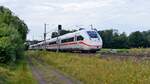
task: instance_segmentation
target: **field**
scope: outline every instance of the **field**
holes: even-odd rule
[[[33,76],[32,75],[31,70],[30,72],[29,67],[26,60],[25,59],[18,62],[15,64],[8,65],[2,64],[0,64],[0,84],[37,84],[37,83]]]
[[[150,56],[150,49],[148,48],[133,48],[131,49],[103,49],[100,51],[98,51],[102,54],[111,54],[120,55],[124,55],[128,56],[126,55],[133,56],[137,56],[135,57],[140,56],[144,57],[143,56],[147,57]]]
[[[52,66],[55,68],[59,70],[65,74],[69,75],[74,78],[78,80],[79,80],[85,84],[149,84],[150,82],[150,61],[148,60],[140,60],[130,59],[124,60],[108,58],[107,59],[103,59],[100,54],[95,55],[91,56],[81,56],[80,54],[72,53],[59,53],[43,51],[28,51],[28,56],[41,61],[44,63],[49,64],[47,65]],[[134,54],[135,57],[135,53],[138,56],[142,56],[143,54],[143,52],[148,53],[149,53],[149,49],[143,50],[145,49],[132,49],[129,51],[128,49],[127,53]],[[124,50],[123,50],[123,51],[127,52]],[[133,53],[130,52],[132,51]],[[146,55],[147,57],[147,54]]]

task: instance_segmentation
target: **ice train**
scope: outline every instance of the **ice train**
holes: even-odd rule
[[[81,30],[71,33],[66,34],[55,38],[53,38],[49,40],[44,41],[37,44],[31,45],[30,45],[29,49],[36,50],[40,50],[44,49],[49,50],[57,50],[59,49],[61,51],[76,51],[91,52],[95,53],[95,52],[100,50],[102,47],[102,45],[103,43],[101,38],[97,31],[94,29],[81,29]]]

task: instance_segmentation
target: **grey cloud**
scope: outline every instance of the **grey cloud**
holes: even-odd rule
[[[29,36],[27,37],[31,39],[34,33],[38,38],[39,33],[41,34],[43,33],[42,28],[43,30],[43,23],[48,22],[46,23],[52,24],[75,25],[79,25],[81,24],[86,25],[85,27],[90,24],[95,24],[95,28],[96,27],[100,29],[116,28],[121,31],[125,31],[128,33],[132,32],[128,30],[128,29],[132,28],[132,30],[144,30],[149,29],[150,25],[149,23],[150,21],[150,1],[148,0],[99,0],[0,0],[0,5],[3,5],[10,8],[12,10],[27,23],[30,30]],[[138,25],[142,25],[143,26],[138,26]],[[50,27],[49,30],[50,32]]]

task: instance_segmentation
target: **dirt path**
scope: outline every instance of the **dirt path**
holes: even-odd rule
[[[45,63],[44,63],[41,61],[34,58],[28,58],[29,64],[33,74],[37,80],[39,84],[82,84],[80,81],[76,80],[71,77],[67,75],[65,75],[59,71],[55,69],[49,65]]]

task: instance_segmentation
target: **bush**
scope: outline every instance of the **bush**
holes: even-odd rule
[[[24,42],[26,39],[26,35],[28,32],[28,28],[26,24],[25,24],[23,20],[22,20],[17,16],[13,15],[15,14],[10,11],[12,10],[9,10],[9,9],[2,6],[0,6],[0,24],[5,24],[10,26],[11,27],[15,28],[16,29],[23,40]]]
[[[3,27],[0,27],[0,33],[1,31],[0,36],[0,62],[3,63],[14,61],[17,59],[15,58],[20,58],[18,57],[22,54],[23,48],[23,43],[20,36],[19,35],[17,31],[18,30],[16,30],[13,28],[11,28],[7,26]]]
[[[2,6],[0,6],[0,63],[4,63],[13,62],[17,59],[21,58],[23,54],[24,49],[24,45],[28,31],[27,25],[18,17],[13,14],[15,13],[12,13],[9,9]]]

